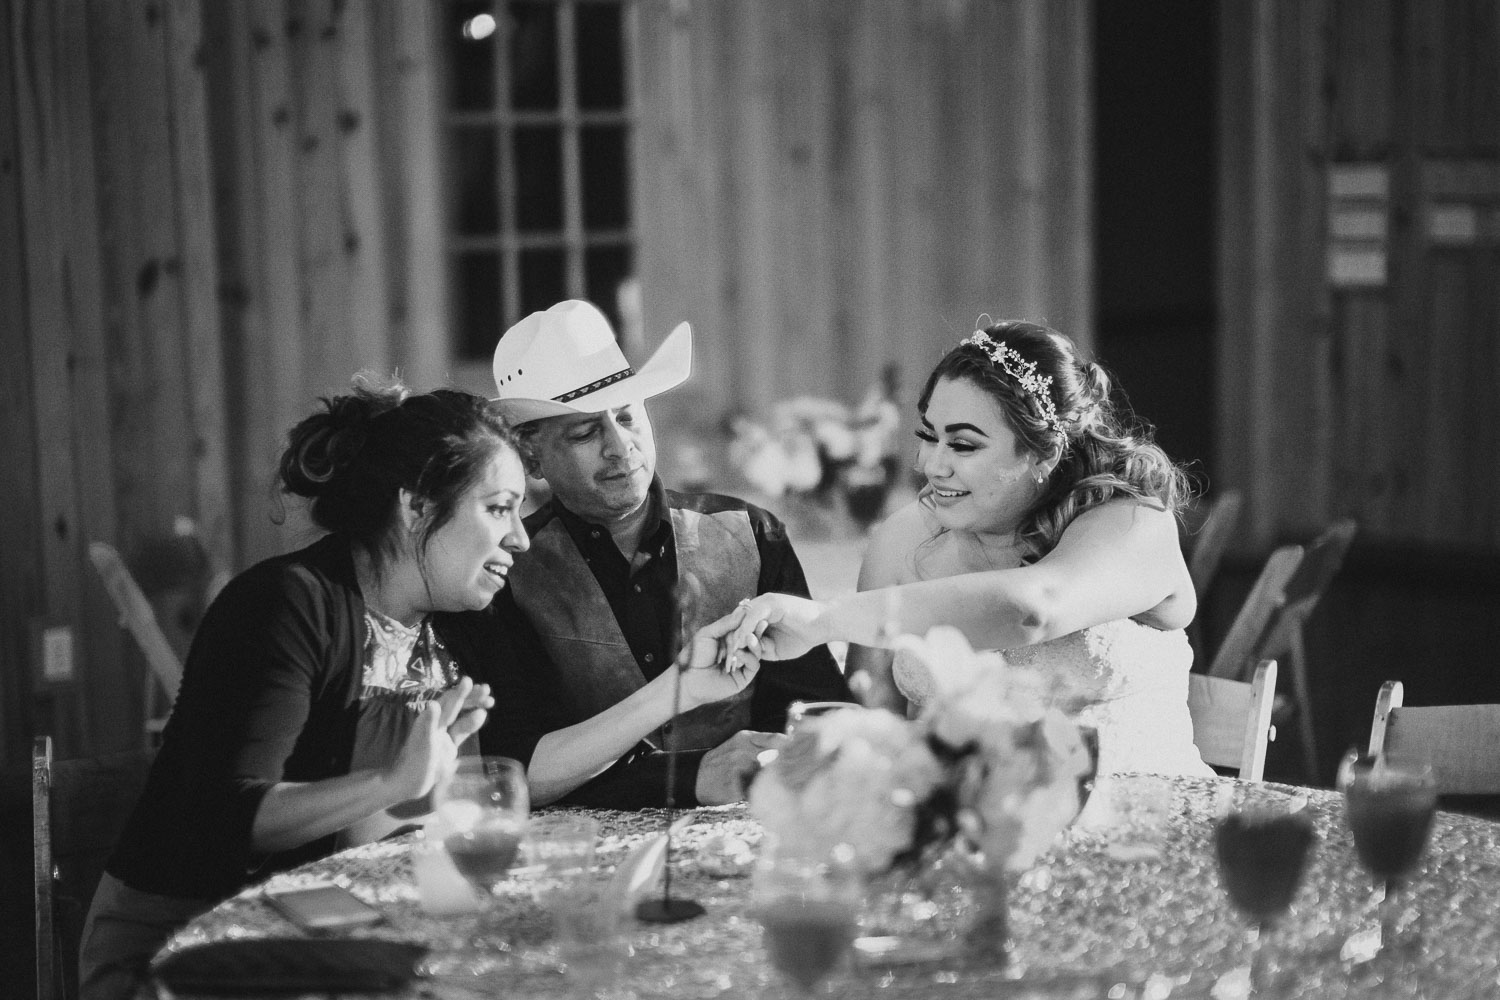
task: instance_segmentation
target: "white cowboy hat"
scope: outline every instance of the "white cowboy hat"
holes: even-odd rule
[[[494,353],[493,370],[500,408],[515,425],[551,416],[598,412],[648,398],[677,386],[688,378],[691,368],[691,330],[688,322],[679,323],[649,360],[637,370],[624,357],[607,318],[590,302],[568,299],[527,316],[504,333]]]

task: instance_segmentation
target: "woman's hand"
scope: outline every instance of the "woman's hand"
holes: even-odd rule
[[[458,746],[480,728],[493,701],[488,687],[464,678],[452,688],[421,706],[394,762],[386,770],[365,769],[342,776],[311,782],[279,782],[267,790],[252,824],[251,841],[255,851],[269,853],[293,848],[335,831],[358,830],[361,837],[371,829],[363,825],[383,811],[423,798],[456,770]]]
[[[493,702],[487,685],[475,685],[471,679],[463,677],[456,685],[422,706],[396,760],[386,774],[386,781],[399,802],[424,796],[436,786],[450,778],[456,768],[457,750],[460,744],[481,727]]]
[[[481,728],[487,716],[487,710],[495,705],[489,684],[476,684],[466,677],[461,677],[459,683],[446,691],[437,699],[442,707],[441,727],[446,729],[455,746],[461,746],[467,739]]]

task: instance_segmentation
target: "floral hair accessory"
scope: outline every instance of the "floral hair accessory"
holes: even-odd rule
[[[1051,376],[1039,374],[1036,363],[1027,360],[1003,341],[997,340],[984,331],[978,330],[961,343],[974,346],[983,351],[993,363],[1017,381],[1021,388],[1035,399],[1042,412],[1043,420],[1060,434],[1063,430],[1063,423],[1057,413],[1050,389],[1053,380]]]

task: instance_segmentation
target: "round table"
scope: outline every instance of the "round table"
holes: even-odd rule
[[[1230,908],[1219,881],[1211,838],[1217,803],[1229,779],[1171,778],[1171,807],[1156,857],[1130,857],[1113,850],[1110,824],[1075,825],[1010,890],[1010,965],[857,966],[846,977],[846,996],[931,997],[1206,997],[1221,974],[1243,963],[1248,928]],[[676,925],[631,924],[633,952],[620,993],[644,998],[793,997],[766,963],[757,923],[748,915],[749,873],[726,863],[725,838],[757,843],[761,829],[741,806],[697,810],[674,842],[674,893],[705,905],[706,916]],[[1500,824],[1453,813],[1439,813],[1424,860],[1404,891],[1426,943],[1409,968],[1382,986],[1391,996],[1456,998],[1500,995]],[[1286,996],[1323,999],[1369,995],[1371,984],[1362,967],[1351,976],[1338,951],[1346,936],[1371,919],[1371,880],[1358,866],[1339,796],[1331,791],[1274,787],[1307,795],[1318,834],[1302,888],[1268,947],[1292,976]],[[386,912],[386,923],[357,933],[440,946],[455,936],[454,918],[431,917],[419,907],[411,863],[412,836],[351,849],[251,887],[193,921],[170,940],[163,954],[217,939],[294,935],[296,930],[264,902],[262,891],[332,879]],[[426,998],[571,997],[568,978],[545,963],[525,963],[526,969],[417,979],[405,996]],[[632,849],[660,833],[664,817],[660,809],[635,812],[586,811],[600,821],[600,879]],[[522,945],[545,947],[550,918],[523,893],[508,897],[507,925]]]

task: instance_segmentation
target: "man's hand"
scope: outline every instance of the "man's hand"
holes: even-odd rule
[[[681,694],[681,710],[685,711],[730,697],[744,690],[754,678],[759,668],[759,663],[747,657],[740,657],[737,666],[731,669],[717,664],[698,668],[674,668],[680,670]]]
[[[690,640],[684,644],[676,660],[678,667],[682,669],[699,669],[724,665],[729,651],[726,638],[740,624],[750,600],[745,599],[736,608],[721,618],[700,628]]]
[[[783,734],[742,730],[706,754],[700,763],[695,789],[697,799],[701,805],[719,805],[739,801],[744,798],[747,783],[761,765],[760,755],[769,750],[777,750],[785,745],[789,738]]]

